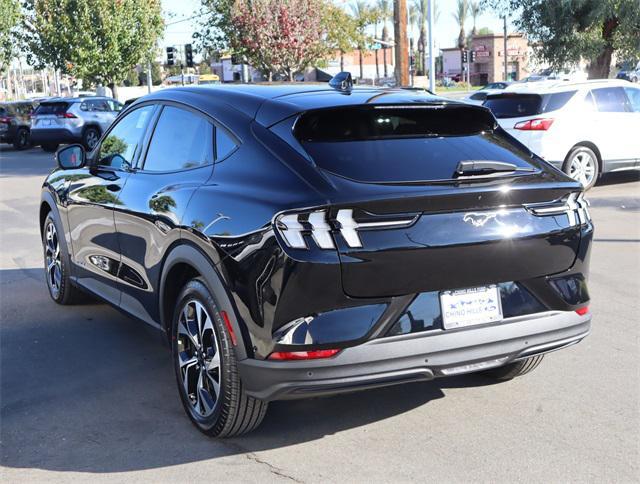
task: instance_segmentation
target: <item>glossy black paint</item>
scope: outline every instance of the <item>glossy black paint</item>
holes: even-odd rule
[[[57,214],[65,230],[74,282],[141,320],[166,331],[172,316],[172,301],[186,277],[201,274],[229,313],[240,340],[240,355],[263,359],[275,350],[355,345],[369,338],[383,337],[412,304],[439,290],[494,283],[517,284],[545,309],[571,310],[586,302],[585,297],[568,297],[547,282],[549,278],[587,275],[592,225],[568,226],[566,215],[538,218],[523,208],[527,204],[553,201],[580,190],[580,185],[530,153],[514,140],[510,140],[537,170],[530,175],[432,184],[364,184],[320,169],[290,133],[298,115],[310,109],[361,104],[432,104],[444,108],[452,102],[425,93],[382,89],[356,89],[346,94],[319,86],[247,86],[233,87],[166,89],[137,100],[124,110],[114,124],[146,104],[157,107],[136,150],[135,163],[128,167],[97,167],[96,152],[87,153],[87,167],[71,170],[55,170],[44,183],[40,220],[49,209]],[[167,104],[185,109],[231,132],[239,147],[228,156],[203,167],[163,173],[144,171],[145,156],[160,109]],[[337,250],[289,249],[273,226],[274,216],[287,212],[302,212],[323,207],[331,215],[341,208],[351,208],[359,216],[414,214],[418,220],[408,228],[362,232],[362,249],[350,249],[338,233],[333,234]],[[467,214],[500,213],[478,227],[464,220]],[[286,334],[293,321],[311,317],[305,332]]]

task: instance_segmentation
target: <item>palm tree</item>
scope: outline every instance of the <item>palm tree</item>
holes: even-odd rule
[[[419,12],[419,31],[418,48],[421,66],[423,72],[426,71],[426,62],[427,40],[427,32],[426,27],[428,19],[428,0],[414,0],[414,4],[413,7]]]
[[[371,10],[374,21],[374,39],[378,39],[378,24],[380,20],[380,11],[377,7],[373,7]],[[376,82],[380,77],[378,48],[375,48],[374,51],[375,62],[376,72]]]
[[[389,37],[389,33],[387,27],[387,22],[392,16],[391,4],[390,0],[377,0],[377,6],[379,13],[379,18],[383,25],[382,32],[382,40],[386,42]],[[383,51],[384,73],[384,78],[388,77],[387,62],[387,46],[384,44],[382,45]]]
[[[414,28],[417,26],[419,30],[420,18],[420,12],[416,1],[408,6],[408,15],[407,26],[409,34],[410,40],[410,50],[412,55],[417,43],[415,37],[415,33]],[[417,62],[416,69],[418,70],[419,66],[419,62]],[[418,45],[418,55],[421,51]]]
[[[459,26],[458,47],[460,49],[464,49],[466,45],[465,26],[466,21],[469,8],[467,0],[457,0],[457,11],[452,14]]]
[[[473,20],[473,25],[471,35],[474,36],[477,34],[477,29],[476,27],[477,19],[482,12],[482,6],[480,1],[475,0],[470,3],[469,11],[471,16]]]
[[[363,52],[365,48],[365,42],[367,37],[365,29],[370,24],[372,17],[372,11],[366,0],[356,0],[352,6],[352,10],[356,20],[358,33],[357,47],[359,52],[359,57],[360,79],[363,79],[364,75],[363,70]]]

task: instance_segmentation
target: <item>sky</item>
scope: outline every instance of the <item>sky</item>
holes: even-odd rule
[[[434,30],[436,48],[454,47],[458,34],[458,27],[452,13],[456,10],[456,0],[436,0],[440,14]],[[201,4],[199,0],[162,0],[162,6],[165,19],[167,23],[182,19],[191,17],[197,13]],[[183,44],[191,42],[191,36],[196,26],[194,19],[165,27],[165,35],[161,42],[161,47]],[[502,33],[503,21],[492,12],[485,12],[478,18],[477,28],[487,27],[496,33]],[[349,5],[349,0],[336,0],[336,3]],[[473,22],[469,19],[467,25],[467,31],[471,30]],[[414,0],[407,0],[408,4]],[[509,25],[509,31],[513,30]]]

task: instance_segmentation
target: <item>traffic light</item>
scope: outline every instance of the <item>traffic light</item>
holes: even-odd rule
[[[193,56],[192,45],[190,44],[186,44],[185,47],[185,58],[186,66],[189,67],[193,67]]]
[[[173,47],[168,47],[166,48],[167,58],[167,65],[171,66],[175,64],[175,48]]]
[[[468,51],[466,50],[462,50],[461,53],[461,59],[463,64],[466,64],[468,61]]]
[[[470,51],[470,59],[471,63],[475,63],[476,61],[477,54],[476,51]]]

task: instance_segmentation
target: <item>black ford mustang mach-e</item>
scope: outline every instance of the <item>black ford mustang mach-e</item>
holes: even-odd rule
[[[488,109],[454,102],[422,92],[393,89],[284,85],[280,86],[219,86],[167,89],[136,100],[124,110],[91,153],[74,144],[57,152],[58,167],[44,182],[40,212],[47,284],[53,300],[69,305],[84,290],[165,332],[172,350],[179,393],[188,416],[201,431],[214,436],[234,436],[253,429],[260,423],[271,400],[317,396],[477,371],[505,380],[537,367],[544,353],[574,344],[586,336],[591,328],[586,281],[593,228],[580,184],[547,164],[502,130]]]

